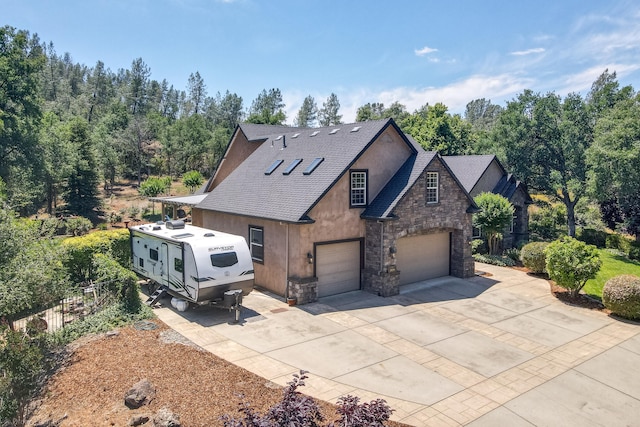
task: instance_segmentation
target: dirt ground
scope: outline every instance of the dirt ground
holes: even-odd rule
[[[152,416],[162,408],[166,408],[179,416],[182,426],[222,426],[221,416],[227,414],[238,416],[238,405],[243,399],[261,414],[282,397],[283,388],[193,345],[159,320],[155,319],[124,328],[116,332],[83,339],[71,347],[70,355],[60,370],[51,377],[39,400],[34,403],[35,409],[26,426],[34,427],[40,425],[72,427],[99,426],[127,426],[133,417],[140,415]],[[156,397],[146,406],[131,411],[124,403],[125,393],[136,383],[146,377],[156,389]],[[319,405],[327,421],[337,419],[334,405],[319,401]],[[403,424],[390,422],[389,426],[399,427]]]

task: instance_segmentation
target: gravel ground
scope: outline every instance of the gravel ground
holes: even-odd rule
[[[72,345],[69,358],[62,368],[50,378],[40,399],[34,403],[35,409],[27,424],[33,427],[48,421],[60,426],[127,426],[133,417],[143,415],[151,416],[163,407],[179,415],[183,427],[222,426],[220,417],[225,414],[236,415],[241,396],[255,409],[262,413],[282,397],[282,388],[264,379],[199,348],[158,320],[148,321]],[[124,406],[124,395],[131,386],[146,377],[156,388],[156,397],[146,406],[133,410]],[[335,407],[327,402],[318,402],[327,421],[336,419]],[[389,422],[388,426],[401,426],[402,424]]]

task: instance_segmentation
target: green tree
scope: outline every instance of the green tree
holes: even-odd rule
[[[508,169],[534,189],[563,202],[567,210],[567,228],[569,236],[575,236],[575,206],[586,193],[586,151],[592,140],[592,129],[585,103],[578,94],[569,94],[562,103],[559,96],[549,93],[543,96],[526,89],[522,94],[508,104],[495,126],[492,135],[495,145],[501,147],[501,154]]]
[[[41,195],[30,193],[36,180],[34,178],[41,166],[41,158],[38,146],[38,137],[41,115],[41,103],[39,82],[40,72],[44,67],[46,59],[37,36],[30,36],[27,31],[19,31],[11,26],[0,27],[0,176],[7,185],[8,196],[13,206],[23,205],[26,209]],[[19,196],[24,197],[23,201],[18,201]],[[25,174],[29,179],[24,180]]]
[[[588,245],[569,236],[566,236],[551,243],[545,248],[546,264],[546,269],[551,279],[555,281],[557,285],[569,290],[570,294],[573,298],[577,297],[580,291],[584,286],[588,280],[594,278],[601,267],[602,263],[599,257],[596,247],[592,245]]]
[[[335,93],[331,93],[326,102],[324,102],[322,108],[319,109],[318,114],[318,120],[321,126],[329,126],[341,124],[342,115],[339,114],[340,104],[337,96]]]
[[[464,117],[471,125],[474,130],[479,131],[487,131],[491,130],[503,109],[499,106],[491,103],[491,101],[484,98],[471,101],[467,104],[465,110]]]
[[[463,121],[459,115],[451,115],[447,112],[448,108],[442,103],[438,103],[432,106],[425,105],[403,121],[402,129],[411,136],[427,150],[432,151],[437,151],[444,155],[457,155],[466,154],[469,150],[472,135],[471,126],[468,122]]]
[[[141,195],[148,197],[156,197],[161,194],[165,192],[167,188],[167,182],[163,178],[155,177],[150,177],[140,184],[139,191]],[[155,214],[154,203],[152,201],[152,214]]]
[[[201,186],[203,181],[203,177],[200,172],[195,170],[191,170],[182,175],[182,180],[183,184],[193,193],[197,188]]]
[[[191,73],[188,80],[188,94],[186,111],[186,115],[202,113],[204,106],[207,92],[205,83],[199,72]]]
[[[39,222],[28,220],[19,220],[13,211],[5,207],[0,207],[0,266],[0,314],[11,320],[14,315],[31,309],[47,307],[50,303],[59,299],[67,288],[66,274],[61,261],[64,257],[62,248],[53,240],[40,237]]]
[[[73,118],[66,126],[66,136],[71,151],[70,158],[70,173],[67,179],[64,197],[67,204],[67,209],[74,213],[86,216],[93,213],[93,209],[99,206],[98,189],[99,177],[97,173],[97,163],[95,157],[95,152],[89,134],[88,124],[84,119],[78,118]]]
[[[588,162],[590,167],[589,178],[589,190],[593,198],[602,203],[614,201],[621,215],[620,219],[625,228],[640,241],[640,203],[638,196],[638,190],[640,186],[640,94],[636,94],[634,98],[619,101],[598,120],[595,131],[595,140],[588,152]]]
[[[384,103],[368,103],[358,108],[356,115],[356,122],[361,122],[373,120],[378,120],[388,118],[393,118],[402,129],[404,123],[410,116],[406,109],[406,107],[398,102],[394,102],[389,108],[385,108]]]
[[[253,102],[249,110],[249,115],[246,122],[260,124],[282,125],[286,119],[286,115],[284,111],[285,106],[280,89],[273,88],[268,91],[263,90]]]
[[[481,229],[486,237],[488,250],[490,254],[494,254],[502,237],[502,232],[510,225],[513,220],[514,207],[506,198],[498,194],[487,192],[483,192],[473,199],[481,210],[473,215],[473,221],[474,227]]]
[[[318,110],[317,105],[314,98],[310,95],[305,98],[301,107],[298,112],[294,121],[294,126],[299,127],[312,127],[315,123],[317,119],[318,115]]]

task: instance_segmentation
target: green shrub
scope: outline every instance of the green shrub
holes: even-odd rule
[[[546,258],[546,269],[551,279],[555,281],[557,285],[569,290],[570,295],[575,298],[588,280],[594,278],[601,267],[602,263],[596,247],[567,236],[559,240],[550,243],[544,250]]]
[[[505,256],[494,255],[482,254],[472,254],[475,261],[488,264],[504,267],[510,267],[515,266],[516,262],[510,258]]]
[[[125,229],[101,231],[94,232],[85,236],[67,238],[62,243],[66,252],[66,256],[63,262],[72,281],[77,283],[89,280],[93,278],[93,258],[95,254],[109,254],[123,266],[129,267],[130,257],[129,232]]]
[[[472,254],[481,253],[482,253],[486,252],[486,248],[484,243],[485,243],[483,239],[473,239],[471,245],[472,250]]]
[[[32,339],[22,331],[13,331],[5,327],[0,329],[0,419],[1,425],[24,425],[27,403],[34,395],[45,366],[43,352],[37,341]]]
[[[516,248],[510,248],[503,251],[503,255],[509,258],[515,262],[513,263],[517,263],[520,259],[520,250]]]
[[[546,259],[544,251],[549,244],[545,242],[532,242],[523,246],[520,252],[520,258],[523,263],[523,265],[536,274],[540,274],[546,272]]]
[[[91,229],[93,225],[89,219],[82,217],[73,217],[65,219],[66,225],[66,233],[64,234],[75,236],[81,236],[87,234]]]
[[[640,277],[632,275],[620,275],[610,279],[604,284],[602,297],[604,305],[614,314],[631,319],[640,319]]]
[[[629,259],[634,260],[640,260],[640,243],[634,242],[632,242],[630,246],[628,255]]]
[[[136,274],[127,268],[123,267],[114,259],[111,256],[103,254],[95,254],[93,258],[93,265],[95,273],[95,280],[99,282],[105,282],[110,283],[109,289],[115,293],[117,297],[127,311],[131,313],[137,313],[141,311],[142,306],[139,294],[140,291]]]
[[[606,238],[605,247],[611,249],[616,249],[621,251],[625,253],[628,253],[631,246],[631,241],[627,238],[620,234],[616,233],[610,233],[612,234],[607,234]]]
[[[593,245],[599,248],[604,248],[606,245],[607,236],[608,234],[604,231],[587,228],[585,228],[578,231],[576,238],[581,241],[589,245]]]
[[[564,232],[566,231],[566,207],[562,204],[551,205],[547,203],[538,205],[539,206],[532,207],[529,220],[529,230],[532,237],[544,240],[550,240],[555,239]]]

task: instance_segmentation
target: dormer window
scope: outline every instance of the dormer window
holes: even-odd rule
[[[350,172],[350,207],[363,207],[367,205],[367,170],[355,170]]]

